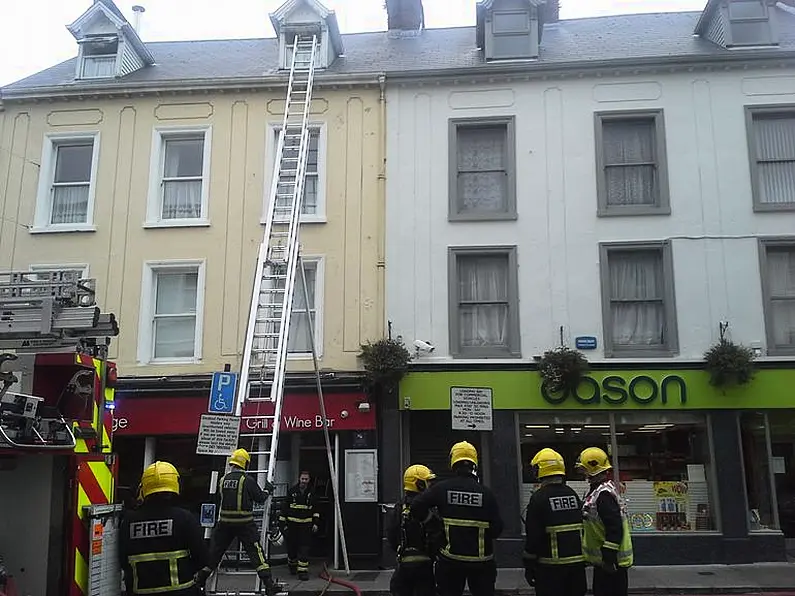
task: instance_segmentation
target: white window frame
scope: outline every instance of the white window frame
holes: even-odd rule
[[[118,74],[121,57],[123,51],[122,47],[123,41],[120,36],[110,34],[106,36],[102,35],[95,37],[106,38],[117,37],[117,50],[115,54],[103,55],[107,57],[114,56],[114,63],[113,74],[108,76],[89,76],[85,74],[85,70],[86,60],[92,58],[92,56],[87,56],[84,50],[86,45],[92,42],[84,40],[80,45],[79,50],[79,58],[76,67],[76,78],[80,80],[98,80],[115,78]]]
[[[200,363],[202,359],[202,343],[204,323],[204,307],[206,283],[206,259],[186,259],[184,260],[146,261],[143,266],[139,321],[139,332],[137,350],[137,360],[140,365],[173,364],[193,364]],[[154,358],[154,316],[156,293],[156,275],[161,272],[186,270],[196,270],[198,274],[197,283],[196,320],[194,344],[195,348],[193,357],[179,358]]]
[[[322,358],[323,352],[323,331],[324,297],[324,257],[319,255],[301,255],[305,265],[312,265],[315,269],[315,289],[314,309],[316,313],[314,324],[314,329],[315,348],[318,359]],[[288,360],[305,360],[313,358],[311,352],[288,352]],[[298,281],[301,275],[300,268],[296,270],[296,277],[295,292],[299,292]],[[304,316],[303,313],[297,314],[294,309],[291,314],[291,325],[292,323],[292,318],[298,316]]]
[[[89,278],[89,264],[85,263],[63,264],[64,263],[54,264],[37,264],[29,264],[29,271],[34,273],[46,271],[80,271],[82,280]]]
[[[205,227],[210,225],[209,216],[209,199],[212,135],[212,125],[176,127],[156,127],[153,131],[152,145],[150,157],[149,182],[145,228],[174,227]],[[165,141],[172,136],[193,135],[204,134],[204,139],[202,175],[201,218],[162,219],[162,182],[165,160]]]
[[[29,230],[33,233],[71,232],[91,232],[96,230],[94,223],[94,213],[100,144],[100,132],[92,132],[54,133],[45,135],[43,145],[33,227]],[[76,141],[88,141],[92,141],[93,147],[90,179],[89,183],[88,202],[85,222],[78,223],[50,224],[52,212],[52,189],[55,171],[57,147],[61,144]]]
[[[307,125],[309,129],[315,129],[319,130],[318,147],[318,179],[317,212],[311,215],[301,214],[300,223],[327,223],[326,200],[326,187],[327,179],[326,175],[327,153],[327,127],[325,122],[317,121],[309,121]],[[265,167],[266,171],[263,177],[265,181],[264,190],[263,213],[260,224],[265,224],[267,219],[275,161],[275,156],[277,148],[277,133],[281,128],[282,122],[269,122],[267,130]]]

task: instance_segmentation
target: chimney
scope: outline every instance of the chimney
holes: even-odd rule
[[[541,14],[541,19],[544,24],[553,23],[557,23],[560,19],[560,0],[547,0],[545,4],[541,6],[540,10]]]
[[[133,19],[133,27],[140,36],[140,27],[141,15],[145,12],[145,8],[140,5],[135,5],[131,8],[134,14]]]
[[[418,35],[424,26],[424,12],[422,0],[386,0],[386,5],[388,16],[388,29],[390,33],[399,36],[407,36]]]

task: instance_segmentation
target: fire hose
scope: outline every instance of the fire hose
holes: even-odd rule
[[[361,590],[357,585],[345,580],[334,577],[328,570],[327,566],[324,564],[323,569],[319,575],[321,579],[327,580],[327,584],[321,592],[320,596],[324,594],[332,582],[333,583],[345,587],[354,592],[356,596],[362,596]]]

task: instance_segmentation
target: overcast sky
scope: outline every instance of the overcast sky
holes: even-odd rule
[[[65,27],[89,7],[94,0],[0,0],[0,87],[70,58],[76,54],[76,44]],[[144,41],[269,37],[274,35],[268,17],[284,0],[117,0],[117,4],[132,22],[131,6],[142,4],[146,9],[141,22],[141,34]],[[707,0],[562,0],[561,18],[576,18],[612,14],[666,11],[701,10]],[[321,0],[329,8],[335,10],[343,33],[386,29],[386,14],[383,0]],[[424,0],[427,28],[474,25],[476,0]]]

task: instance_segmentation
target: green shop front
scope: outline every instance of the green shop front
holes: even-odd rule
[[[609,453],[627,505],[638,565],[737,563],[786,560],[786,540],[795,538],[795,369],[762,369],[748,386],[723,390],[711,387],[703,370],[599,370],[595,367],[574,392],[550,394],[535,370],[430,370],[410,372],[401,382],[399,402],[404,463],[424,463],[443,475],[447,470],[446,456],[453,441],[468,440],[477,446],[481,455],[481,478],[498,494],[506,529],[497,546],[498,565],[506,568],[520,565],[524,508],[535,487],[528,463],[537,450],[550,446],[565,456],[570,485],[583,494],[587,485],[573,469],[578,453],[587,446],[599,446]]]

